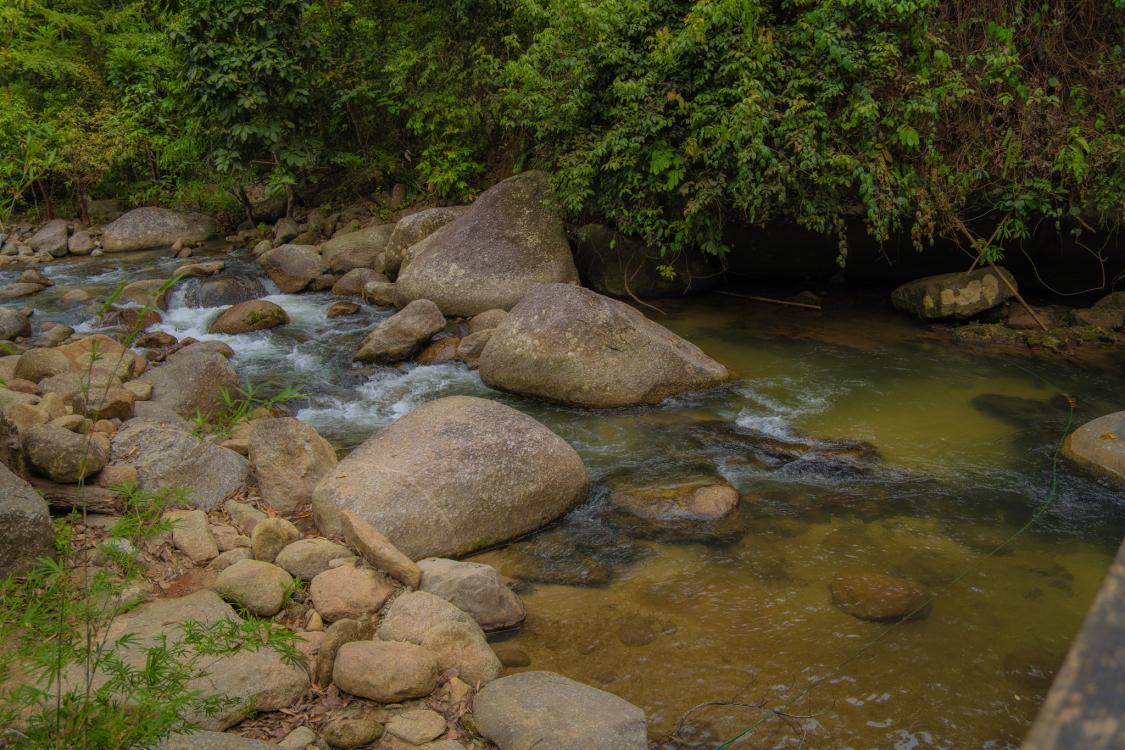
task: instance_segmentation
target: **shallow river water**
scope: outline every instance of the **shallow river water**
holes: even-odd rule
[[[186,308],[178,290],[160,330],[230,343],[240,375],[264,392],[298,384],[310,395],[290,408],[345,451],[426,400],[457,393],[493,397],[535,416],[574,445],[588,465],[593,490],[586,504],[540,533],[476,557],[517,579],[529,614],[522,629],[499,638],[526,651],[532,669],[553,670],[620,695],[646,709],[652,738],[661,748],[709,748],[751,726],[758,727],[732,747],[749,748],[1004,748],[1019,746],[1125,532],[1125,496],[1060,464],[1057,496],[1031,527],[996,554],[989,554],[1027,522],[1049,495],[1052,453],[1068,422],[1067,394],[1077,402],[1074,424],[1123,407],[1125,358],[1111,351],[1075,359],[1008,354],[960,346],[889,310],[882,297],[830,297],[822,313],[763,305],[719,295],[658,303],[667,315],[644,311],[739,372],[739,380],[713,392],[674,399],[659,407],[587,413],[493,392],[461,364],[357,370],[349,362],[360,337],[393,311],[366,307],[357,317],[325,320],[330,294],[271,295],[291,316],[291,324],[274,331],[238,336],[208,336],[206,326],[218,311]],[[737,513],[721,522],[648,523],[614,508],[607,499],[614,484],[722,476],[743,494]],[[939,593],[927,618],[893,627],[857,620],[832,606],[827,586],[837,571],[868,569],[913,579]],[[58,304],[62,292],[77,285],[103,296],[122,278],[161,278],[179,262],[153,256],[126,259],[106,257],[45,268],[57,286],[11,306],[35,305],[37,320],[58,320],[90,330],[87,312]],[[242,254],[227,258],[227,272],[260,273]],[[783,707],[779,715],[753,707]]]

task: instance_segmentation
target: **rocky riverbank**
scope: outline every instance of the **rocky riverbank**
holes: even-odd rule
[[[231,364],[232,346],[141,332],[162,318],[169,290],[183,285],[190,299],[222,310],[208,330],[234,337],[290,325],[257,277],[230,275],[222,260],[184,261],[165,279],[128,283],[98,315],[119,336],[84,334],[64,325],[37,326],[33,310],[0,309],[0,322],[14,353],[0,359],[0,412],[6,432],[5,517],[25,532],[0,542],[3,572],[18,571],[51,548],[48,506],[89,512],[76,532],[89,553],[109,542],[104,531],[122,507],[111,488],[132,482],[144,489],[184,487],[192,505],[172,512],[172,533],[133,553],[145,564],[144,604],[118,618],[113,632],[148,640],[188,621],[216,622],[240,617],[235,608],[281,623],[299,633],[306,664],[298,669],[269,654],[240,655],[214,668],[206,688],[240,703],[204,726],[280,741],[283,747],[476,747],[641,748],[647,745],[644,712],[607,692],[546,672],[503,673],[527,665],[526,653],[489,645],[488,632],[520,627],[526,609],[509,581],[488,565],[450,559],[516,539],[564,515],[588,499],[588,471],[572,445],[528,414],[491,400],[463,396],[436,399],[415,409],[341,458],[314,428],[272,405],[232,411],[231,397],[244,379]],[[630,306],[582,287],[558,215],[550,209],[543,177],[532,173],[498,184],[468,208],[424,210],[392,224],[369,225],[342,214],[278,220],[268,238],[247,227],[240,236],[270,281],[286,293],[326,289],[343,299],[328,314],[347,317],[372,304],[399,309],[356,343],[352,356],[360,368],[461,362],[497,390],[573,407],[596,409],[645,406],[673,396],[722,386],[734,376],[730,369]],[[615,488],[614,504],[644,520],[719,520],[737,510],[740,494],[722,481],[636,484]],[[875,623],[927,616],[927,591],[913,581],[867,570],[841,571],[828,588],[834,605],[853,617]],[[101,253],[167,245],[185,257],[217,231],[204,217],[137,208],[103,228]],[[977,316],[1005,301],[1001,284],[984,273],[970,281],[981,288],[945,293],[953,281],[928,281],[921,293],[896,293],[903,307],[928,311],[937,298],[940,318]],[[856,472],[876,457],[863,444],[810,446],[776,439],[756,461],[823,460]],[[170,742],[169,747],[256,747],[227,733]],[[32,295],[52,284],[48,274],[32,268],[15,285]],[[262,716],[244,722],[242,709],[252,705]]]

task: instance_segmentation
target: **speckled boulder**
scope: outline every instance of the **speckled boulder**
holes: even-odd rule
[[[1017,288],[1016,281],[1005,268],[978,268],[970,273],[952,273],[925,277],[902,285],[892,292],[891,299],[896,309],[911,313],[924,320],[955,319],[968,319],[997,306],[1013,297],[1013,289]],[[1003,282],[1002,277],[1008,280],[1008,285]]]

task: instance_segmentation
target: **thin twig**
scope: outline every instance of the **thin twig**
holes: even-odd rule
[[[752,295],[746,295],[725,291],[716,291],[717,294],[755,301],[814,310],[821,311],[822,307],[816,304],[804,303],[765,297]]]

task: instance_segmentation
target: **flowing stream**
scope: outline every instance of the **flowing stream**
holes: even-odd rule
[[[205,329],[218,310],[186,308],[181,287],[173,295],[161,331],[230,343],[239,375],[265,393],[296,384],[309,394],[290,408],[344,451],[420,404],[445,395],[468,394],[494,398],[529,413],[568,440],[585,459],[594,488],[588,501],[564,519],[524,540],[475,556],[518,580],[529,615],[523,628],[499,638],[527,652],[531,669],[553,670],[620,695],[647,710],[651,737],[663,748],[708,748],[764,717],[752,704],[779,705],[827,675],[828,679],[734,747],[881,748],[1016,748],[1029,727],[1054,673],[1084,617],[1125,529],[1124,494],[1060,464],[1058,498],[1034,526],[995,556],[988,553],[1032,517],[1051,484],[1051,457],[1068,421],[1065,393],[1076,400],[1075,425],[1122,407],[1125,365],[1118,353],[1092,353],[1080,359],[1008,354],[960,346],[889,310],[884,295],[831,297],[823,313],[761,305],[721,296],[658,302],[667,315],[645,312],[736,370],[741,379],[715,391],[671,400],[660,407],[594,412],[563,408],[492,391],[461,364],[354,369],[350,358],[361,336],[394,311],[365,307],[359,315],[328,320],[324,312],[337,299],[326,293],[286,295],[269,288],[292,322],[271,332],[212,337]],[[831,604],[827,586],[837,570],[866,569],[907,577],[938,590],[968,570],[963,580],[941,593],[927,618],[896,627],[886,639],[838,671],[838,665],[889,626],[852,619]],[[615,483],[721,476],[743,494],[737,513],[716,523],[645,521],[613,507],[608,498]],[[61,293],[78,285],[103,298],[121,279],[164,278],[181,261],[151,255],[107,256],[44,268],[57,285],[33,297],[4,304],[36,307],[35,321],[56,320],[93,331],[89,307],[61,305]],[[229,274],[261,275],[245,250],[230,256],[217,247]],[[689,715],[677,737],[669,738],[685,712],[714,700]]]

